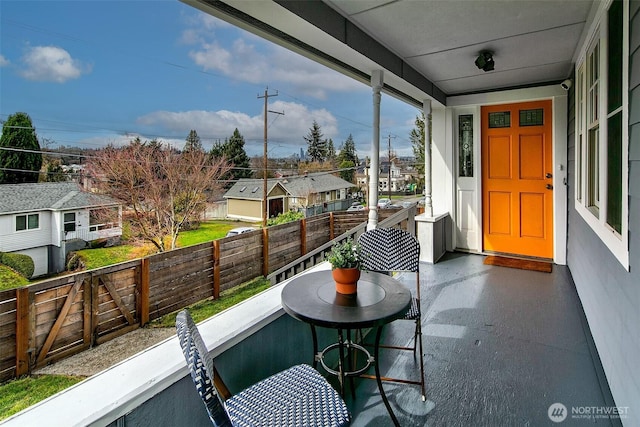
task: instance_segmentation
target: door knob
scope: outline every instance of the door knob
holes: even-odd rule
[[[545,177],[548,178],[552,178],[553,175],[550,173],[546,173]]]
[[[553,185],[551,184],[546,184],[546,189],[552,190],[553,189]]]

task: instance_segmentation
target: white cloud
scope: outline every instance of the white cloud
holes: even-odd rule
[[[201,27],[191,27],[183,32],[182,41],[196,46],[189,53],[190,58],[205,71],[217,72],[234,79],[255,84],[268,84],[274,86],[280,84],[292,86],[295,93],[326,100],[328,91],[341,92],[364,91],[368,90],[366,86],[354,80],[289,50],[251,35],[244,35],[231,43],[216,36],[214,29],[222,28],[218,19],[209,17],[207,22],[210,27],[206,31]]]
[[[3,67],[9,65],[10,61],[5,58],[1,53],[0,56],[0,67]]]
[[[189,28],[184,30],[179,41],[184,44],[192,45],[193,44],[203,43],[206,39],[211,38],[215,30],[222,29],[233,28],[233,25],[206,13],[197,13],[199,14],[183,16],[183,20]]]
[[[29,48],[22,58],[22,62],[24,67],[19,73],[25,78],[29,80],[62,83],[68,80],[79,78],[84,73],[90,72],[90,67],[83,65],[80,61],[73,59],[67,51],[61,48],[54,46],[37,46]]]
[[[137,119],[139,125],[152,127],[168,134],[182,134],[186,136],[191,129],[195,129],[203,140],[222,140],[232,135],[235,128],[239,129],[247,144],[245,148],[248,153],[256,154],[263,139],[264,125],[264,118],[261,114],[253,116],[242,112],[234,112],[225,110],[213,111],[206,111],[199,110],[182,112],[158,111],[150,113]],[[326,138],[335,138],[338,134],[338,126],[337,119],[328,111],[324,109],[310,110],[306,106],[291,102],[277,101],[269,104],[269,110],[284,112],[284,115],[270,114],[268,118],[268,139],[272,148],[278,148],[278,152],[290,154],[306,147],[304,137],[308,134],[314,120],[319,124],[323,133]]]

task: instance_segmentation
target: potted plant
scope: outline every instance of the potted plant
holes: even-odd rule
[[[348,295],[357,293],[357,282],[360,277],[360,273],[364,265],[364,255],[359,244],[349,238],[344,241],[336,244],[331,247],[330,253],[326,256],[326,260],[332,265],[332,273],[336,286],[336,291],[341,294],[346,294]]]

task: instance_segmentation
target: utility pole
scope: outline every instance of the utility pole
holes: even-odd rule
[[[259,99],[264,98],[264,151],[263,158],[264,162],[263,175],[263,191],[262,214],[262,226],[266,228],[267,216],[267,168],[268,164],[267,151],[267,140],[268,142],[267,134],[268,124],[267,122],[268,112],[284,115],[284,112],[279,112],[268,110],[268,98],[271,97],[278,96],[278,91],[274,94],[268,94],[268,86],[265,91],[263,96],[258,95],[257,98]]]
[[[388,168],[388,197],[390,201],[391,199],[391,148],[391,139],[394,138],[394,139],[397,137],[390,134],[388,136],[388,159],[389,163]]]

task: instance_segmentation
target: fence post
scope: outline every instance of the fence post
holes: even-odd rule
[[[30,293],[28,287],[16,288],[16,377],[26,374],[30,371],[29,345],[30,341]]]
[[[150,278],[150,263],[149,258],[146,257],[141,259],[141,273],[140,278],[139,301],[140,325],[142,326],[146,325],[149,321],[149,315],[150,311],[149,302]]]
[[[92,333],[93,329],[92,316],[92,275],[83,276],[83,298],[84,296],[83,305],[83,343],[89,346],[93,346],[93,337]]]
[[[329,226],[330,232],[330,240],[332,240],[335,238],[334,221],[334,216],[333,212],[330,212],[330,222]]]
[[[213,295],[214,300],[219,298],[220,294],[220,247],[219,240],[214,240],[213,243]]]
[[[304,256],[307,252],[307,243],[306,239],[307,235],[306,218],[302,218],[300,221],[300,225],[301,247],[301,256]]]
[[[97,276],[92,273],[91,276],[91,281],[90,285],[91,289],[91,310],[90,314],[91,322],[90,320],[91,330],[91,347],[95,347],[98,333],[99,297],[99,291],[100,281],[99,276]]]
[[[262,230],[262,237],[263,251],[263,255],[262,253],[263,259],[262,272],[264,277],[268,276],[269,270],[269,245],[268,230],[265,226]]]

